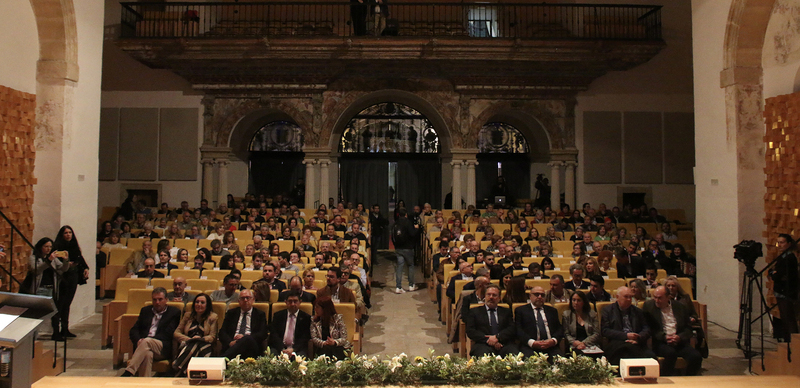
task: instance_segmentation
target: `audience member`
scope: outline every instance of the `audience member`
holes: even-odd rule
[[[643,311],[632,304],[633,293],[629,288],[622,286],[617,291],[617,302],[605,307],[602,311],[601,325],[602,329],[602,336],[607,339],[608,343],[604,349],[605,353],[611,364],[618,365],[621,358],[656,358],[655,354],[647,347],[647,341],[650,336],[650,329],[646,322]]]
[[[239,286],[239,280],[234,274],[229,274],[224,277],[223,284],[224,290],[215,290],[210,296],[213,302],[223,302],[229,305],[233,301],[238,300],[239,294],[238,290]]]
[[[550,279],[550,284],[551,288],[546,294],[545,298],[545,302],[550,304],[559,303],[569,303],[569,302],[574,291],[570,289],[565,288],[565,284],[562,275],[558,274],[554,274]]]
[[[238,355],[243,358],[260,356],[263,351],[262,344],[267,337],[268,330],[266,314],[260,310],[253,308],[254,298],[252,290],[244,290],[239,293],[238,301],[240,306],[228,310],[219,333],[219,337],[223,347],[223,352],[222,356],[231,359]]]
[[[328,295],[318,295],[315,307],[315,314],[310,327],[311,336],[311,340],[314,346],[316,356],[326,356],[342,360],[345,356],[345,351],[349,350],[352,346],[348,339],[347,329],[342,314],[338,314],[335,309],[334,300]]]
[[[173,280],[173,291],[169,292],[166,296],[168,302],[182,302],[184,305],[190,302],[193,298],[191,294],[184,292],[187,285],[186,279],[182,277],[174,277]]]
[[[160,286],[152,290],[152,305],[141,308],[137,321],[131,329],[129,335],[134,351],[129,360],[128,365],[122,377],[133,376],[138,373],[145,377],[151,377],[153,360],[171,359],[173,337],[181,318],[181,310],[167,305],[166,290]]]
[[[571,298],[569,309],[564,311],[562,315],[562,319],[567,348],[579,355],[584,354],[585,350],[590,347],[598,347],[601,341],[599,322],[597,313],[589,305],[589,301],[586,295],[583,291],[576,291]]]
[[[592,275],[588,278],[590,279],[590,284],[589,291],[587,297],[588,301],[592,303],[592,305],[596,307],[596,302],[606,302],[611,300],[611,296],[604,288],[605,279],[601,276],[597,275]]]
[[[271,352],[277,356],[281,353],[285,353],[290,355],[295,354],[308,357],[308,344],[311,338],[311,316],[307,313],[299,309],[301,301],[301,293],[312,295],[292,287],[289,291],[285,292],[285,301],[286,309],[278,311],[273,314],[270,326],[270,332],[268,344]],[[296,279],[298,284],[301,284],[298,277],[292,278],[292,285]]]
[[[530,303],[517,308],[514,313],[516,324],[516,335],[520,342],[520,350],[526,358],[538,353],[544,353],[552,357],[563,354],[558,345],[560,340],[565,335],[556,309],[545,304],[545,292],[543,288],[536,286],[530,292]]]
[[[653,290],[653,299],[645,302],[643,310],[653,333],[653,350],[658,357],[665,357],[660,366],[662,376],[673,376],[677,357],[682,357],[686,362],[686,376],[693,376],[698,375],[702,365],[702,357],[698,351],[691,347],[689,343],[692,337],[692,328],[689,311],[680,303],[672,303],[668,292],[665,287],[661,286]]]
[[[494,354],[503,356],[520,352],[515,344],[515,333],[516,329],[511,310],[506,307],[497,306],[500,299],[500,288],[489,283],[485,289],[484,305],[470,309],[466,315],[462,317],[466,324],[466,334],[474,343],[470,355],[476,357],[480,357],[487,354]]]
[[[583,265],[577,263],[571,265],[569,269],[570,274],[572,277],[571,281],[566,283],[564,287],[569,290],[588,289],[590,284],[583,280],[585,269]]]
[[[189,361],[193,357],[210,357],[213,351],[213,347],[217,339],[218,327],[218,318],[217,314],[213,312],[211,299],[206,293],[200,293],[192,302],[191,312],[184,315],[174,333],[174,338],[179,342],[178,354],[172,364],[173,369],[177,370],[176,376],[185,376]]]

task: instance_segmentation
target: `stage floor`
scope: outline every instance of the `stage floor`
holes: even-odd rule
[[[701,376],[699,377],[663,377],[658,379],[657,384],[678,388],[706,388],[713,385],[723,386],[727,388],[776,387],[800,387],[800,377],[792,376]],[[109,377],[45,377],[33,385],[33,388],[70,388],[103,387],[139,387],[146,386],[150,388],[185,386],[190,386],[188,379],[167,378]],[[643,383],[620,382],[620,385],[640,385]],[[583,387],[578,385],[561,387]],[[217,385],[215,384],[202,384],[206,385]]]

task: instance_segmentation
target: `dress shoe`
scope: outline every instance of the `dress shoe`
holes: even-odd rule
[[[70,338],[75,338],[78,336],[72,333],[67,330],[64,331],[63,330],[61,334],[65,337]]]

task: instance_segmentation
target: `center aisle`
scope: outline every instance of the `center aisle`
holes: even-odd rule
[[[452,351],[451,345],[447,344],[444,327],[438,320],[436,305],[430,301],[427,289],[423,288],[413,292],[395,294],[395,272],[396,262],[393,251],[381,251],[379,263],[374,270],[373,280],[385,284],[385,288],[372,287],[372,307],[369,320],[366,325],[363,347],[363,353],[369,355],[396,355],[404,352],[409,356],[427,356],[430,349],[434,349],[438,356]],[[425,282],[419,266],[414,279],[420,285]],[[407,287],[407,281],[404,276],[404,287]]]

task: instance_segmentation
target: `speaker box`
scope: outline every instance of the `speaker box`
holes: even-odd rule
[[[622,378],[626,380],[631,379],[654,379],[660,377],[660,370],[658,361],[651,358],[645,359],[620,359],[620,373]]]
[[[224,381],[224,372],[226,369],[225,357],[194,357],[190,359],[187,370],[187,373],[189,380],[196,381]]]

